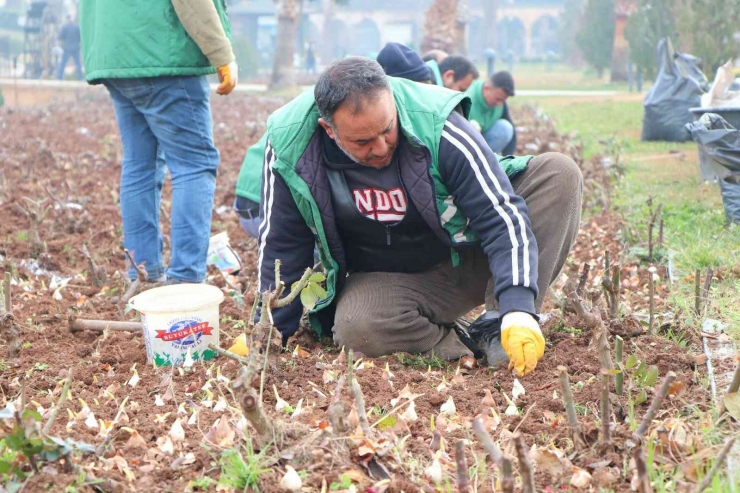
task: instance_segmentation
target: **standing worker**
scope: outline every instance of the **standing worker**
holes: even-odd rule
[[[80,58],[80,27],[75,23],[71,14],[67,14],[66,18],[66,22],[62,27],[59,34],[59,39],[61,43],[62,51],[62,57],[58,68],[57,79],[62,80],[64,77],[64,72],[69,59],[72,58],[75,64],[77,81],[83,79],[82,65]]]
[[[221,95],[228,95],[236,87],[238,71],[230,41],[230,25],[227,17],[225,0],[129,0],[125,2],[98,0],[81,0],[80,11],[83,56],[89,84],[105,84],[112,98],[123,145],[120,198],[125,248],[132,252],[136,263],[144,263],[150,281],[171,282],[204,282],[213,202],[219,158],[213,139],[213,127],[210,109],[210,88],[206,75],[217,72],[220,83],[216,92]],[[172,176],[171,257],[166,273],[162,258],[163,242],[160,226],[160,197],[165,175],[164,162]],[[135,268],[131,266],[128,276],[136,278]]]

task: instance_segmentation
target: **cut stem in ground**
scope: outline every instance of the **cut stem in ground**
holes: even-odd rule
[[[658,390],[655,395],[651,404],[640,425],[633,435],[640,441],[643,440],[651,422],[652,422],[661,406],[668,393],[670,386],[677,376],[675,372],[669,371],[664,378]]]
[[[491,459],[498,468],[500,472],[500,482],[503,493],[514,493],[514,483],[511,460],[505,456],[498,446],[494,443],[491,437],[485,428],[485,425],[482,419],[479,417],[474,419],[472,427],[474,432],[484,449],[489,455]]]
[[[617,395],[622,395],[623,387],[624,376],[623,355],[623,340],[620,336],[616,336],[616,353],[617,363],[619,371],[615,376],[615,390]]]
[[[519,464],[519,469],[522,482],[522,489],[523,493],[536,493],[533,468],[528,454],[528,450],[520,431],[514,434],[513,438]]]
[[[584,435],[576,414],[575,406],[571,390],[567,368],[563,366],[559,366],[558,368],[560,383],[561,381],[563,399],[568,419],[572,439],[577,450],[583,449],[587,446]]]
[[[611,441],[610,427],[611,425],[611,406],[609,389],[610,375],[609,371],[605,369],[601,369],[601,383],[602,387],[601,402],[601,420],[602,442],[608,445]]]

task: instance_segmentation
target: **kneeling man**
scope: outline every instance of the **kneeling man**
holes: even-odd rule
[[[503,169],[478,131],[465,119],[470,103],[465,94],[386,76],[377,61],[352,56],[335,62],[320,76],[313,93],[305,93],[275,112],[268,120],[260,211],[259,246],[259,286],[262,291],[275,287],[274,260],[282,260],[282,277],[289,287],[313,262],[315,246],[327,273],[327,296],[308,314],[314,328],[325,333],[332,331],[335,342],[374,357],[401,351],[437,355],[450,360],[472,353],[453,328],[456,319],[485,302],[487,310],[497,310],[501,317],[494,334],[478,334],[477,343],[490,354],[491,347],[502,348],[519,374],[531,373],[546,348],[536,317],[548,285],[558,274],[573,243],[579,226],[582,178],[574,162],[560,153],[507,161],[508,170]],[[298,299],[292,305],[274,311],[274,323],[286,339],[297,330],[303,307]]]

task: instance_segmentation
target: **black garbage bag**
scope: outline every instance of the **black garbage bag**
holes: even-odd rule
[[[727,221],[740,223],[740,132],[731,125],[722,117],[714,113],[705,113],[697,121],[687,124],[685,128],[707,158],[707,162],[718,177]]]
[[[644,113],[642,133],[642,141],[669,141],[680,142],[689,140],[689,136],[683,127],[694,119],[688,109],[699,106],[701,95],[708,90],[707,79],[699,67],[702,60],[691,55],[675,52],[669,38],[660,39],[658,47],[659,70],[654,84],[648,93],[644,101]]]

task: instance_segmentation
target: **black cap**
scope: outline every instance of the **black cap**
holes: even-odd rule
[[[401,43],[389,42],[383,48],[377,56],[377,62],[380,64],[387,75],[406,79],[418,82],[428,82],[431,78],[431,73],[429,67],[425,65],[420,56],[414,51]]]

